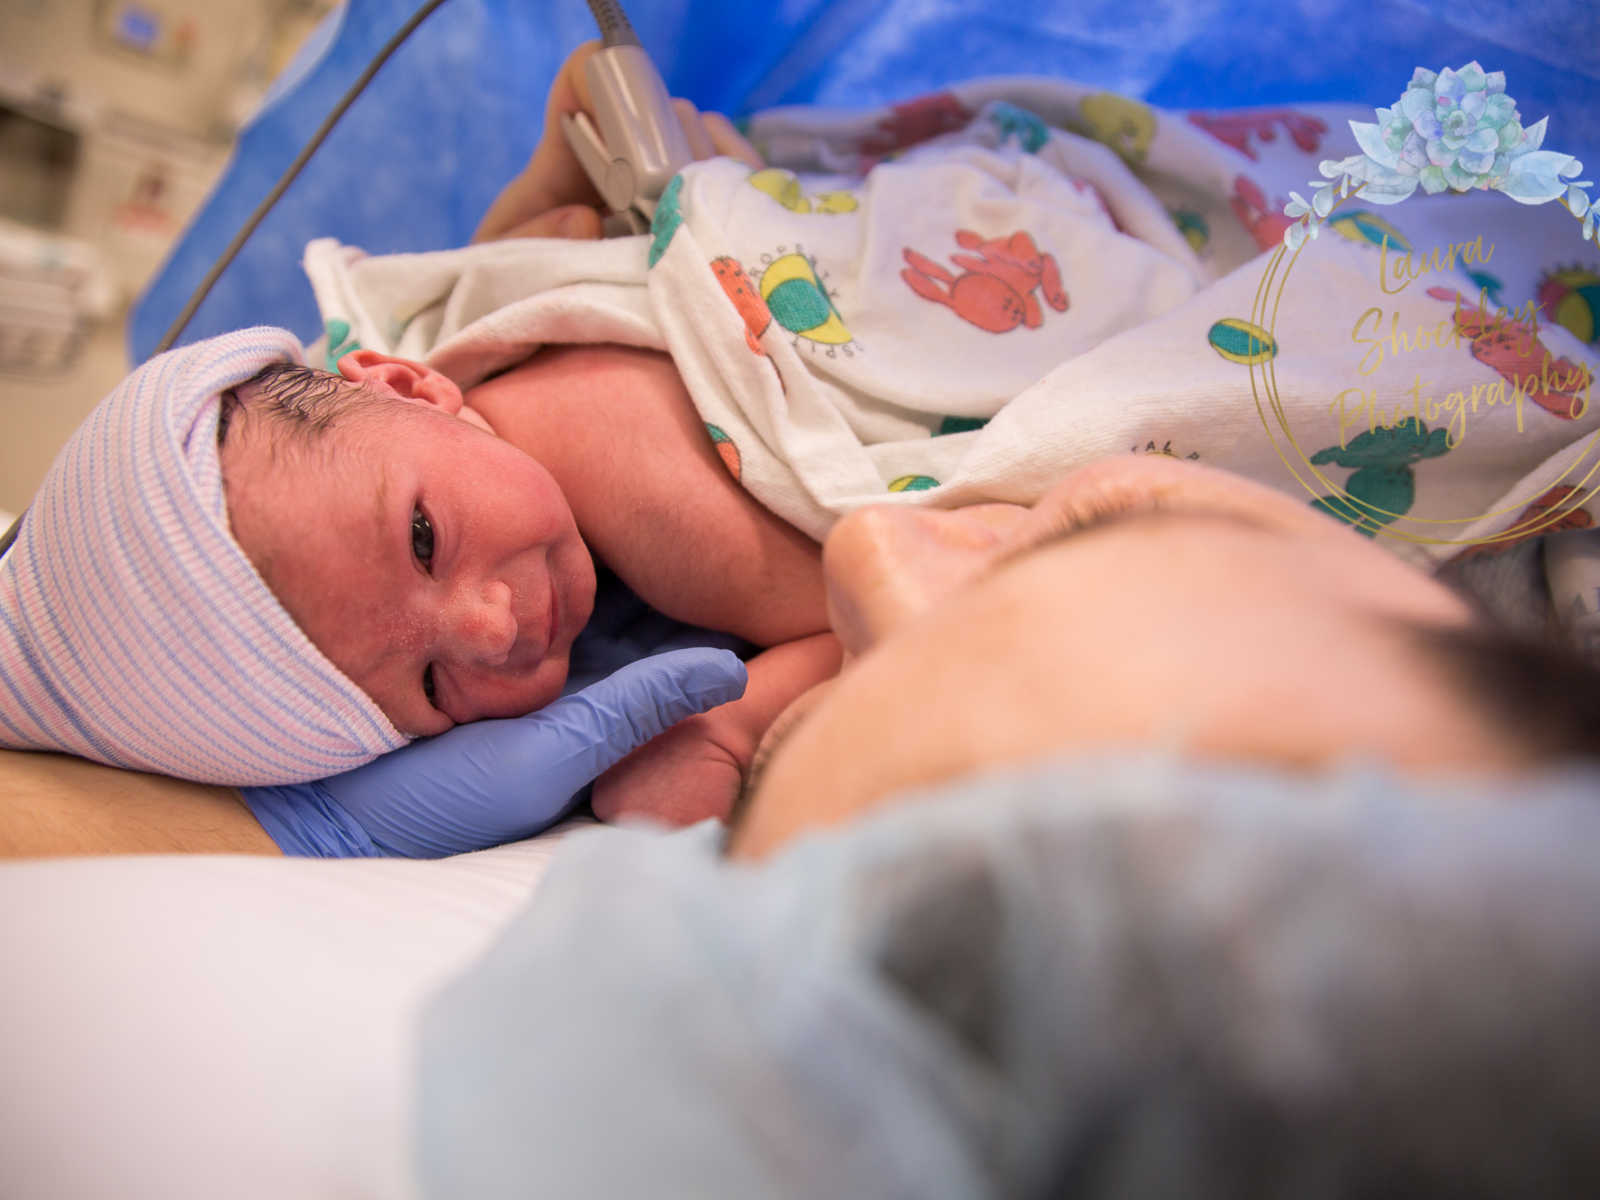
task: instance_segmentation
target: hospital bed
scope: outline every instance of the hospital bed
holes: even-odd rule
[[[272,861],[221,857],[54,861],[0,867],[6,1080],[0,1094],[0,1195],[418,1195],[409,1129],[415,1021],[433,990],[472,961],[526,902],[560,834],[438,863]],[[1175,108],[1233,107],[1331,99],[1386,105],[1415,65],[1478,61],[1513,76],[1524,112],[1549,115],[1565,150],[1600,163],[1600,24],[1586,0],[1545,5],[1429,0],[1383,6],[1111,0],[1004,7],[988,3],[797,1],[759,9],[725,0],[635,3],[630,16],[673,93],[733,115],[780,104],[854,106],[903,99],[968,77],[1021,73],[1064,76]],[[464,242],[495,192],[523,164],[539,132],[543,98],[558,63],[593,30],[583,6],[550,0],[448,0],[377,77],[200,308],[182,341],[264,321],[288,326],[309,343],[320,331],[310,291],[296,266],[306,240],[327,235],[380,252],[438,249]],[[245,131],[221,182],[131,315],[128,348],[137,362],[150,352],[203,274],[333,102],[412,7],[410,0],[350,0],[307,45]]]

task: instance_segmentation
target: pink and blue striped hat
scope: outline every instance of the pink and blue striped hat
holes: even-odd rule
[[[221,394],[276,361],[302,362],[300,345],[285,329],[258,328],[218,337],[161,355],[137,369],[97,407],[58,455],[0,567],[0,746],[62,751],[108,764],[232,786],[297,782],[346,771],[406,742],[375,704],[309,641],[263,581],[229,531],[217,441]]]

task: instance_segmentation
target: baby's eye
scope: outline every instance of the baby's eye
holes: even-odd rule
[[[411,537],[413,553],[419,562],[430,569],[434,552],[434,532],[427,516],[419,508],[414,508],[411,521]]]
[[[433,665],[429,664],[424,670],[422,677],[422,686],[425,697],[430,705],[436,706],[436,691]]]

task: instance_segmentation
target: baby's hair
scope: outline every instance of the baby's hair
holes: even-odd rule
[[[310,440],[325,432],[344,416],[368,406],[374,399],[364,387],[353,384],[337,373],[286,362],[268,365],[248,382],[253,386],[249,408]],[[218,445],[225,442],[234,418],[246,405],[235,389],[224,393],[218,426]]]

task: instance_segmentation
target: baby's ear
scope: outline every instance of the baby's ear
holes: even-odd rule
[[[345,355],[337,362],[339,373],[349,380],[367,384],[380,393],[391,395],[403,401],[435,407],[451,415],[458,415],[464,404],[464,398],[459,387],[447,377],[422,363],[387,355],[368,349],[360,349]]]

